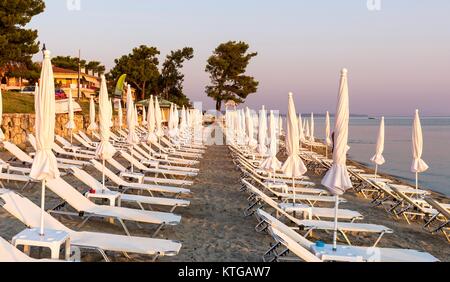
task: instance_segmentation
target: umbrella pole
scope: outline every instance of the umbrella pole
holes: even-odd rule
[[[71,141],[70,141],[73,146],[73,131],[74,130],[70,129],[70,133]]]
[[[133,158],[133,150],[132,146],[130,146],[130,150],[131,158]],[[132,162],[131,164],[131,173],[135,172],[134,171],[134,166]]]
[[[415,175],[415,179],[416,193],[417,191],[418,192],[418,172],[416,172]],[[418,196],[419,198],[418,193],[417,194],[417,198]]]
[[[41,183],[42,187],[41,188],[41,213],[40,226],[40,230],[39,234],[40,236],[44,236],[44,228],[45,204],[45,190],[46,180],[43,180]]]
[[[295,183],[295,179],[296,178],[292,177],[292,181],[293,197],[293,207],[295,204],[296,200],[296,196]]]
[[[334,225],[333,242],[333,251],[336,251],[337,249],[337,238],[338,220],[338,213],[339,197],[340,196],[336,195],[335,204],[335,212]]]
[[[105,188],[105,170],[104,172],[105,168],[105,160],[103,157],[102,163],[103,161],[102,172],[102,185],[103,183],[102,187],[103,189],[102,188],[102,193],[104,192]]]

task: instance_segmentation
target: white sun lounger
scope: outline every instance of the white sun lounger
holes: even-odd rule
[[[29,155],[27,154],[14,144],[11,143],[6,141],[3,141],[4,148],[11,154],[20,162],[25,165],[32,165],[33,161],[33,158]],[[72,166],[66,165],[68,164],[63,163],[63,159],[57,158],[58,166],[59,169],[66,170],[68,169]]]
[[[100,253],[106,261],[110,261],[105,252],[106,251],[145,254],[153,257],[154,260],[161,256],[172,256],[178,254],[181,247],[180,243],[176,241],[141,237],[117,235],[105,233],[93,232],[78,232],[68,228],[53,217],[49,213],[44,213],[44,222],[46,227],[55,230],[60,230],[69,233],[71,241],[71,246],[75,246],[85,249],[94,249],[100,252]],[[0,201],[0,205],[7,211],[28,227],[37,229],[40,225],[40,219],[41,209],[28,199],[9,190],[4,189],[0,191]]]
[[[76,215],[82,215],[85,219],[83,225],[90,217],[98,217],[115,219],[120,222],[127,235],[131,235],[124,223],[124,220],[145,223],[160,225],[153,235],[154,237],[163,225],[175,225],[179,223],[181,219],[181,216],[169,213],[139,210],[120,207],[97,205],[85,197],[69,184],[61,178],[47,181],[47,187],[60,197],[77,211]],[[52,210],[51,213],[68,214],[74,215],[74,213]]]
[[[82,146],[89,150],[96,150],[96,146],[92,145],[86,141],[79,135],[75,133],[74,135],[73,133],[73,138],[79,142]]]
[[[429,230],[432,234],[433,233],[441,231],[449,242],[450,242],[450,233],[449,235],[450,227],[450,204],[444,204],[437,201],[431,198],[425,198],[425,201],[438,212],[438,213],[433,216],[429,220],[424,226],[424,228],[426,228],[430,227],[432,222],[436,221],[440,221],[437,227],[430,228]]]
[[[56,154],[57,156],[60,155],[71,157],[77,159],[82,159],[87,160],[91,159],[95,157],[95,152],[91,152],[87,153],[88,152],[80,150],[78,151],[67,151],[55,143],[53,145],[53,150]]]
[[[24,175],[29,174],[31,170],[31,168],[27,167],[15,167],[1,159],[0,160],[0,168],[2,173],[4,169],[5,171],[6,169],[6,173],[15,172],[20,173]]]
[[[332,261],[351,262],[435,262],[440,261],[429,253],[408,249],[381,248],[373,247],[362,247],[338,245],[336,253],[332,249],[333,245],[327,244],[323,247],[316,247],[314,243],[305,238],[275,218],[261,210],[258,210],[258,214],[264,218],[268,218],[269,230],[273,237],[278,243],[276,246],[282,245],[300,258],[308,262]],[[275,260],[281,255],[285,255],[286,251],[278,254],[274,252],[275,256]],[[273,247],[268,251],[273,251],[277,247]]]
[[[91,145],[95,147],[100,143],[98,142],[96,142],[89,138],[85,132],[81,131],[80,132],[79,130],[78,135]]]
[[[88,154],[82,154],[74,152],[70,152],[66,151],[57,144],[54,142],[52,146],[52,150],[56,153],[57,156],[61,155],[66,156],[73,158],[80,159],[90,159],[94,157],[92,154],[86,155]],[[29,142],[36,151],[36,139],[34,135],[30,134],[28,134],[28,140]]]
[[[184,147],[180,145],[173,144],[170,140],[166,139],[164,136],[159,139],[167,146],[167,147],[178,151],[181,152],[185,152],[189,154],[195,155],[199,157],[204,153],[204,150],[200,149],[194,149],[186,147]]]
[[[85,149],[79,146],[74,145],[61,136],[57,135],[55,135],[55,137],[56,141],[60,143],[63,147],[62,149],[66,152],[71,152],[89,155],[93,155],[96,153],[92,150]],[[56,151],[56,150],[60,151],[60,146],[56,144],[53,149]]]
[[[306,208],[301,211],[310,219],[298,219],[279,207],[279,204],[247,182],[249,191],[275,210],[279,216],[282,216],[291,221],[299,228],[308,232],[304,236],[308,236],[315,230],[319,230],[330,231],[334,230],[334,222],[320,220],[319,216],[328,215],[326,217],[330,217],[330,213],[334,215],[334,209],[312,208]],[[338,216],[339,220],[351,220],[351,222],[338,222],[338,230],[343,236],[347,243],[351,246],[351,242],[347,234],[349,232],[379,234],[374,244],[375,247],[385,233],[394,233],[391,229],[381,225],[368,224],[362,223],[354,223],[353,221],[357,219],[362,219],[362,215],[357,212],[339,209]],[[252,214],[257,210],[252,210],[253,208],[257,208],[261,206],[256,199],[243,214],[248,216]],[[260,222],[255,229],[258,230],[265,229],[260,226],[265,222],[261,221]],[[312,218],[318,218],[319,220],[312,220]]]
[[[181,176],[187,177],[191,176],[192,177],[197,175],[197,173],[193,172],[182,171],[170,170],[166,169],[150,168],[146,166],[137,160],[125,151],[120,151],[120,155],[126,160],[132,164],[135,168],[143,173],[150,173],[166,175]]]
[[[135,178],[142,178],[143,182],[141,183],[148,183],[148,182],[156,184],[166,184],[184,186],[189,186],[193,184],[193,181],[189,180],[175,179],[164,178],[150,177],[143,175],[144,174],[133,173],[117,161],[112,158],[107,160],[108,163],[121,173],[129,175],[134,177]]]
[[[119,202],[129,202],[138,204],[141,209],[145,210],[142,204],[154,205],[159,206],[167,206],[171,207],[170,213],[174,211],[176,207],[185,207],[189,206],[190,202],[186,200],[178,199],[165,198],[144,196],[120,193]],[[73,168],[72,173],[75,177],[89,187],[99,192],[103,190],[111,192],[113,192],[106,187],[105,187],[98,181],[88,173],[82,170],[77,168]]]
[[[137,154],[133,153],[133,157],[137,157],[143,164],[157,167],[161,169],[165,169],[177,171],[182,171],[198,173],[200,169],[196,168],[168,165],[160,164],[166,162],[163,160],[159,160],[154,158],[148,153],[138,145],[133,145],[134,152],[137,152]]]
[[[139,190],[143,190],[148,191],[152,196],[154,192],[165,193],[178,194],[176,195],[185,194],[191,194],[189,189],[166,186],[138,183],[133,183],[127,182],[115,174],[110,170],[102,165],[102,164],[95,160],[91,160],[93,167],[97,169],[100,173],[104,172],[106,177],[116,184],[119,188],[124,190],[125,193],[128,189]]]
[[[289,214],[289,212],[282,208],[283,204],[278,203],[254,186],[249,182],[243,178],[242,182],[251,194],[255,195],[258,200],[251,202],[249,207],[246,210],[245,215],[249,215],[253,214],[260,201],[265,203],[279,212],[279,213],[284,215],[292,221],[298,220]],[[310,207],[303,205],[301,210],[299,205],[296,211],[298,214],[303,215],[304,218],[311,219],[315,218],[320,219],[323,215],[327,216],[332,213],[334,218],[334,209],[318,208]],[[346,210],[338,209],[338,220],[348,220],[353,221],[358,220],[364,218],[361,214],[355,211]],[[318,215],[314,212],[318,210]],[[286,204],[291,206],[293,204]]]
[[[169,155],[170,156],[179,156],[183,158],[193,159],[196,160],[202,157],[197,154],[194,154],[183,152],[178,151],[173,148],[168,148],[163,146],[157,142],[152,142],[150,143],[162,152]]]
[[[5,188],[5,186],[3,182],[6,181],[6,183],[9,183],[10,181],[24,183],[22,187],[19,189],[24,190],[29,184],[33,183],[36,183],[36,181],[35,181],[28,176],[24,175],[17,174],[1,173],[0,174],[0,187]]]
[[[244,163],[239,163],[238,167],[240,168],[242,173],[246,175],[252,176],[259,181],[262,185],[266,185],[269,187],[277,190],[286,188],[292,191],[292,181],[290,182],[282,179],[276,178],[274,183],[273,178],[263,176],[257,173],[256,170],[249,166]],[[313,182],[302,180],[294,180],[294,187],[296,188],[296,192],[300,193],[313,194],[320,194],[318,195],[328,194],[327,190],[316,188],[309,188],[316,186]]]
[[[141,142],[141,146],[151,154],[151,155],[160,160],[163,160],[171,164],[189,165],[189,166],[198,164],[199,162],[198,160],[194,160],[179,158],[174,157],[167,155],[169,154],[160,153],[156,152],[151,146],[146,144],[145,142]]]
[[[297,202],[297,201],[306,203],[310,206],[314,206],[317,202],[322,203],[335,203],[335,197],[331,196],[314,195],[308,194],[304,194],[296,193],[295,195],[292,193],[278,192],[263,183],[256,177],[250,174],[249,177],[263,187],[272,194],[284,202],[288,202],[290,200]],[[344,198],[340,197],[339,201],[343,203],[347,201]]]

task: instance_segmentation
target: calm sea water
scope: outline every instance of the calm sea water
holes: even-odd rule
[[[450,196],[450,117],[422,117],[421,120],[423,130],[424,144],[423,158],[430,168],[419,176],[419,183],[421,187],[427,188]],[[409,170],[412,162],[412,147],[411,143],[412,127],[412,117],[385,117],[385,147],[384,156],[386,160],[385,164],[379,168],[379,171],[385,173],[401,178],[414,185],[415,181],[415,175]],[[373,166],[369,159],[374,155],[380,119],[373,120],[366,118],[351,118],[349,132],[349,157],[354,160],[365,164],[369,166]],[[325,119],[319,117],[315,119],[315,134],[316,138],[324,138],[325,134]],[[333,118],[331,123],[334,124]]]

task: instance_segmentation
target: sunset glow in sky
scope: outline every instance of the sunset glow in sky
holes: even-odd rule
[[[170,50],[190,46],[194,48],[195,58],[185,64],[185,92],[191,100],[204,102],[204,108],[213,108],[214,102],[204,94],[204,89],[209,80],[208,74],[204,72],[206,61],[218,44],[230,40],[242,40],[250,44],[251,50],[259,53],[247,70],[261,83],[258,92],[248,98],[246,105],[256,109],[262,105],[285,112],[287,107],[287,92],[292,91],[295,95],[297,109],[302,112],[334,112],[340,69],[345,66],[349,71],[351,113],[357,114],[412,115],[416,108],[421,109],[422,115],[450,115],[450,0],[381,0],[381,11],[368,10],[366,0],[318,0],[312,1],[216,0],[80,0],[80,10],[68,9],[66,0],[46,0],[46,12],[35,17],[29,26],[39,30],[39,40],[47,45],[54,55],[75,55],[80,47],[84,59],[101,61],[108,69],[112,67],[114,59],[130,52],[132,48],[142,44],[157,46],[161,52],[160,62]]]

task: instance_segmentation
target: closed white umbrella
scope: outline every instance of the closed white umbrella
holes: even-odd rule
[[[341,72],[340,85],[335,120],[334,137],[333,165],[323,178],[322,183],[336,198],[335,207],[335,224],[333,240],[333,249],[336,250],[337,225],[338,205],[340,195],[344,194],[346,190],[351,188],[352,184],[347,170],[346,161],[346,156],[348,149],[348,135],[349,113],[349,98],[348,89],[347,70],[343,69]]]
[[[286,149],[288,154],[288,158],[284,163],[281,169],[285,175],[292,178],[292,184],[294,196],[294,205],[295,203],[295,178],[304,175],[307,171],[307,169],[300,157],[299,138],[298,130],[297,117],[295,106],[292,93],[289,93],[288,98],[288,109],[287,124],[286,145]]]
[[[278,133],[280,137],[282,136],[283,132],[283,119],[281,115],[279,115],[278,124]]]
[[[305,135],[305,137],[309,137],[310,136],[306,136],[306,131],[308,126],[307,125],[307,119],[305,119],[307,118],[303,119],[303,127]]]
[[[96,151],[96,156],[103,160],[103,168],[105,165],[105,161],[112,158],[117,151],[109,141],[111,133],[110,131],[111,117],[111,106],[107,89],[106,77],[102,74],[99,96],[99,119],[100,139],[101,139]],[[105,184],[105,175],[103,170],[102,172],[102,184],[104,190]]]
[[[75,129],[74,113],[73,102],[72,94],[72,90],[70,87],[69,91],[68,104],[68,123],[66,124],[66,128],[70,130],[71,144],[73,141],[73,129]]]
[[[52,147],[54,143],[54,136],[56,115],[55,110],[55,91],[53,71],[50,59],[50,51],[45,50],[40,79],[40,84],[38,95],[35,95],[35,115],[36,151],[30,173],[30,177],[38,181],[42,181],[41,208],[40,235],[44,235],[45,192],[46,181],[56,179],[60,177],[60,173],[57,166],[57,161],[52,151]]]
[[[120,99],[118,102],[118,125],[121,130],[123,126],[123,117],[122,102]]]
[[[246,141],[245,130],[246,121],[244,120],[246,119],[245,115],[244,110],[240,110],[238,113],[236,128],[238,144],[245,145]],[[255,143],[255,148],[256,146],[256,141]]]
[[[314,132],[315,130],[314,115],[315,114],[311,113],[311,117],[310,130],[310,140],[312,143],[315,142]]]
[[[419,110],[416,110],[413,125],[412,139],[413,161],[411,167],[411,172],[415,173],[416,189],[418,189],[418,174],[426,171],[430,167],[422,160],[423,144],[423,137],[421,123],[419,115]]]
[[[160,146],[160,139],[164,134],[164,132],[162,126],[162,114],[159,103],[158,99],[159,98],[155,96],[155,116],[156,132],[155,132],[158,138],[158,143]],[[159,151],[161,154],[161,147]]]
[[[167,136],[172,138],[175,137],[176,131],[175,133],[174,125],[175,115],[174,106],[172,102],[170,108],[169,113],[168,128],[167,132]]]
[[[269,124],[270,142],[269,153],[269,157],[262,162],[260,166],[260,168],[265,170],[271,173],[273,173],[273,177],[275,177],[275,172],[281,168],[281,163],[277,158],[277,142],[276,125],[275,118],[273,112],[274,111],[270,111]]]
[[[90,107],[89,112],[90,124],[88,128],[88,130],[92,131],[96,131],[98,128],[98,126],[96,122],[96,114],[94,98],[91,95],[90,100]]]
[[[181,112],[181,118],[179,126],[180,130],[184,131],[185,130],[187,126],[186,115],[186,110],[183,104]]]
[[[266,111],[264,106],[263,105],[259,115],[259,122],[258,141],[258,153],[261,155],[265,155],[267,151],[266,141],[267,137],[267,116]]]
[[[188,108],[186,111],[186,123],[188,128],[191,128],[192,126],[191,112]]]
[[[328,147],[332,146],[331,133],[330,116],[328,111],[326,112],[325,127],[325,136],[326,154],[326,158],[328,158]]]
[[[235,117],[234,128],[236,143],[239,145],[243,145],[242,132],[242,111],[240,110],[238,110]],[[197,116],[196,117],[197,119]]]
[[[113,102],[111,98],[109,98],[109,104],[110,108],[109,106],[110,112],[110,127],[111,129],[114,125],[113,115],[114,111],[114,106]]]
[[[257,145],[257,141],[254,137],[254,127],[253,118],[251,114],[250,110],[248,107],[246,108],[245,119],[247,128],[248,140],[247,145],[248,143],[249,149],[250,147],[253,151],[255,149]]]
[[[142,125],[145,126],[147,125],[148,121],[147,122],[147,117],[145,105],[143,106],[142,119]]]
[[[303,126],[302,117],[300,113],[298,116],[299,133],[299,140],[303,143],[305,140],[305,135]]]
[[[310,129],[308,120],[306,120],[305,123],[305,135],[306,139],[310,140]]]
[[[134,106],[134,114],[133,112],[135,119],[135,127],[139,126],[139,122],[137,109],[136,105],[132,105]]]
[[[178,107],[175,103],[174,105],[174,125],[173,125],[175,133],[175,137],[177,137],[179,133],[179,124],[180,118],[179,114]]]
[[[132,96],[130,85],[128,85],[127,94],[127,123],[128,131],[127,142],[130,146],[130,154],[133,155],[133,146],[139,142],[139,138],[136,133],[135,131],[136,123],[136,108],[135,108]],[[133,173],[134,169],[133,163],[131,166],[131,170]]]
[[[155,97],[155,114],[156,130],[156,134],[158,137],[162,137],[164,133],[162,129],[162,115],[158,99],[159,98]]]
[[[375,171],[375,176],[377,176],[378,168],[378,166],[385,164],[385,160],[383,156],[385,137],[385,126],[384,117],[382,117],[381,120],[378,135],[376,146],[376,150],[375,155],[371,158],[371,162],[375,163],[376,166]]]
[[[138,143],[139,142],[139,138],[136,133],[135,131],[136,123],[136,119],[135,121],[136,116],[134,104],[131,91],[130,85],[128,85],[127,96],[127,105],[126,103],[127,109],[127,124],[128,130],[127,143],[133,146],[133,145]]]
[[[157,141],[157,137],[155,133],[155,110],[153,100],[153,96],[150,96],[148,109],[147,124],[147,128],[148,130],[146,138],[147,142],[147,143],[151,144],[151,142],[155,142]]]
[[[135,127],[139,126],[138,117],[138,112],[136,104],[134,104],[134,117]],[[138,144],[140,141],[140,139],[138,135]]]
[[[3,105],[2,101],[3,101],[1,89],[0,90],[0,141],[3,140],[4,140],[4,134],[1,128],[1,126],[3,122],[2,116],[3,114]]]

